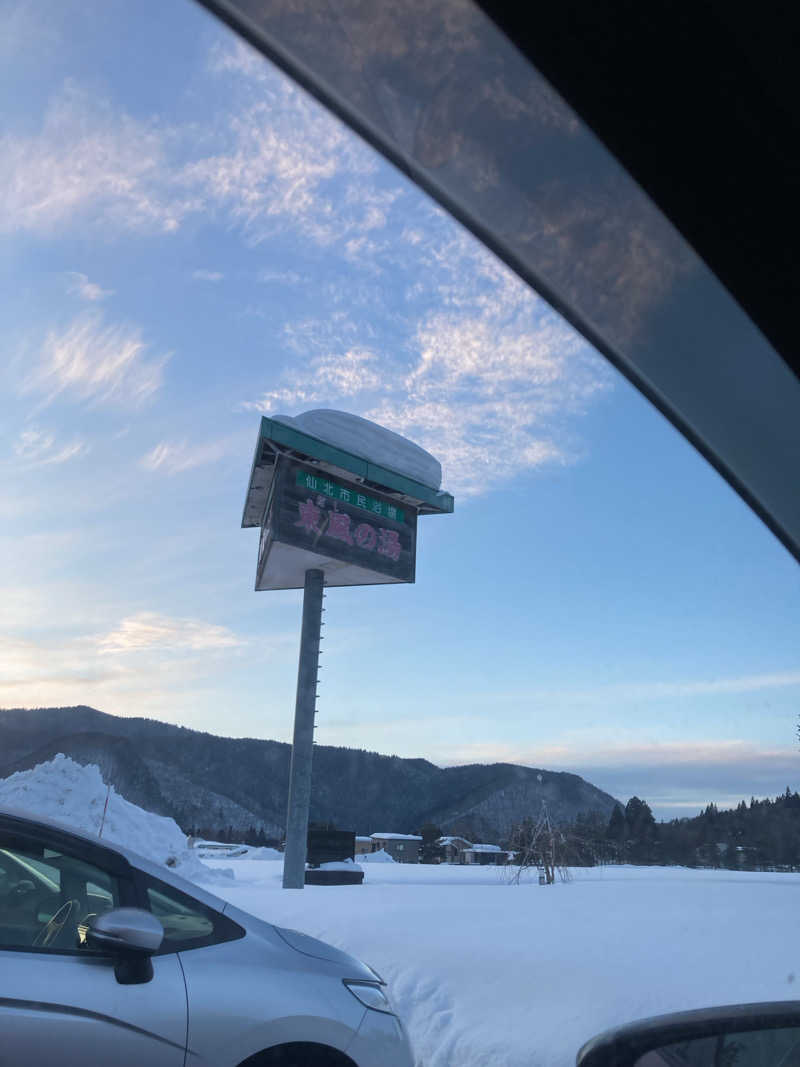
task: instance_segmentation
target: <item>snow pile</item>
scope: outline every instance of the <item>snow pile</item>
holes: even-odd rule
[[[102,839],[124,846],[153,861],[169,866],[181,875],[194,881],[227,882],[233,877],[232,871],[210,870],[187,846],[187,838],[171,818],[154,814],[133,804],[105,785],[97,765],[82,766],[61,753],[50,761],[0,780],[0,808],[14,809],[26,814],[54,819],[84,833],[98,835],[102,824]],[[104,821],[103,814],[108,796],[108,804]]]
[[[331,409],[315,409],[296,416],[274,415],[273,419],[388,469],[404,475],[437,491],[441,488],[442,472],[440,463],[429,453],[403,436],[359,416]]]
[[[340,861],[330,861],[319,864],[319,870],[344,871],[360,871],[363,869],[351,859]]]
[[[374,863],[394,863],[395,861],[392,856],[383,849],[373,852],[359,855],[359,863],[363,862]]]
[[[263,846],[265,847],[257,847],[249,848],[242,858],[249,860],[262,861],[283,860],[283,853],[274,848]]]

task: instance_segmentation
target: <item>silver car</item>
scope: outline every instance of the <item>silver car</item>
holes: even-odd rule
[[[0,1065],[84,1065],[270,1067],[411,1067],[413,1059],[408,1039],[377,972],[347,954],[311,937],[261,921],[127,849],[72,831],[54,822],[3,811],[0,824]]]

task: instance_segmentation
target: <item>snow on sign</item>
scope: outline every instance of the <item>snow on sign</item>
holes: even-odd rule
[[[313,567],[323,569],[327,586],[413,582],[415,577],[416,533],[417,515],[415,509],[399,506],[398,502],[360,484],[325,474],[314,468],[282,456],[278,460],[262,529],[256,584],[257,590],[302,587],[305,571]]]
[[[349,413],[320,408],[294,416],[262,417],[242,517],[242,527],[261,527],[255,590],[303,588],[307,570],[323,570],[325,587],[405,583],[415,581],[416,531],[419,516],[453,513],[454,498],[441,488],[441,467],[437,460],[421,447],[386,428]]]

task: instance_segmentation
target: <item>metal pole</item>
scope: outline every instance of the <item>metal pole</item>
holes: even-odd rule
[[[314,726],[324,579],[323,570],[310,569],[305,572],[302,625],[292,752],[291,758],[286,838],[283,875],[283,888],[302,889],[305,883],[305,869],[310,800]]]

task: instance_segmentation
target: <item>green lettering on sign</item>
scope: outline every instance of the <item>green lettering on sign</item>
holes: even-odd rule
[[[318,493],[339,501],[352,505],[367,511],[374,515],[401,522],[405,519],[404,511],[393,504],[378,500],[353,488],[347,487],[335,482],[325,475],[303,471],[298,471],[296,475],[296,485],[314,493]]]

